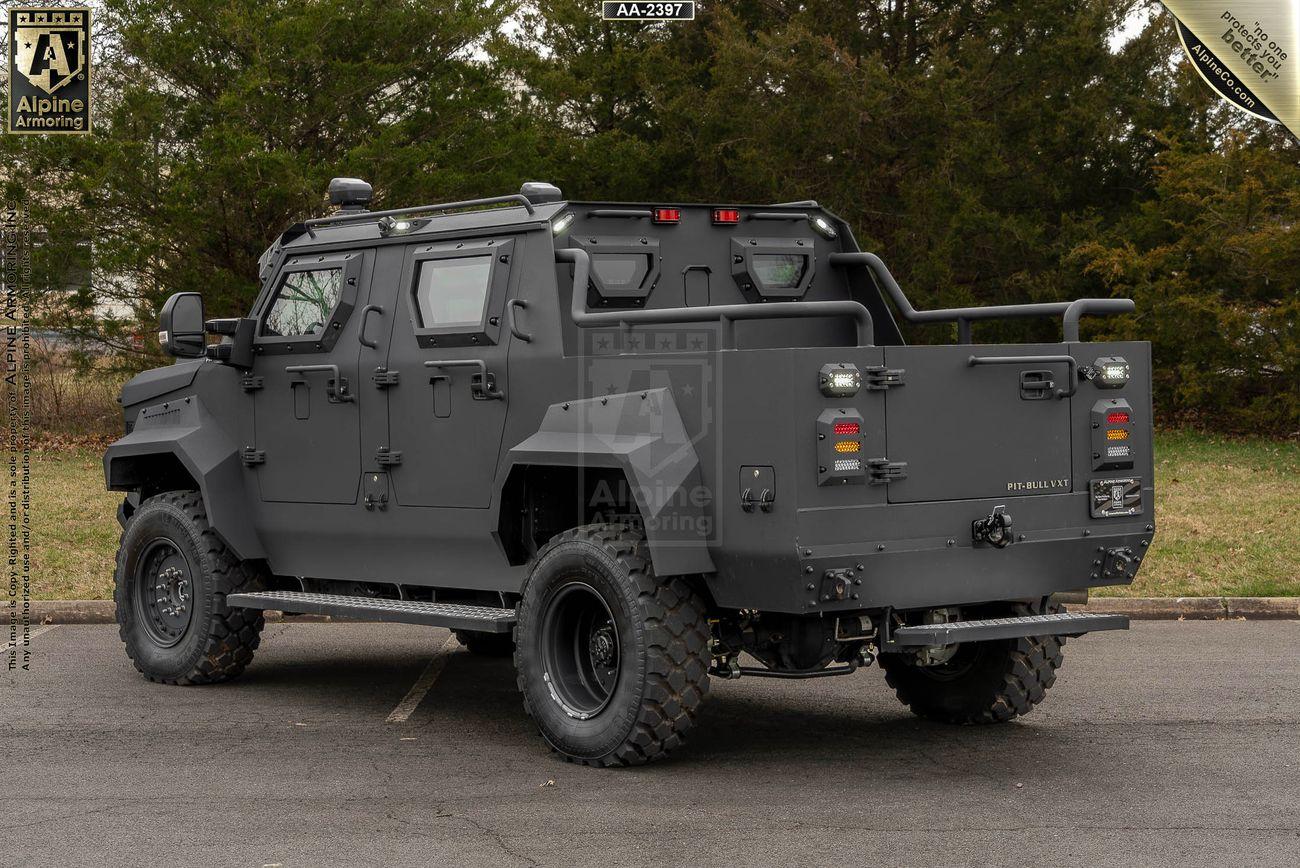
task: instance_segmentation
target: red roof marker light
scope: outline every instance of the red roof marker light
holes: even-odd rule
[[[656,224],[677,224],[680,220],[680,209],[674,208],[659,207],[653,210],[652,222]]]
[[[729,209],[719,208],[713,210],[712,215],[713,224],[738,224],[740,221],[740,211],[737,209]]]

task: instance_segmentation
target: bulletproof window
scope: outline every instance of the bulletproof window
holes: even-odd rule
[[[343,286],[343,271],[339,268],[320,269],[288,272],[284,278],[263,324],[262,334],[266,336],[289,336],[318,335],[323,332],[342,296]]]
[[[592,267],[601,284],[609,288],[639,288],[649,269],[650,263],[649,256],[645,254],[621,254],[599,253],[592,257]]]
[[[415,292],[418,328],[437,328],[476,327],[481,324],[490,286],[493,256],[482,255],[459,258],[426,260],[420,263]]]
[[[795,290],[799,288],[807,265],[807,257],[803,255],[787,254],[755,254],[752,258],[752,267],[755,279],[759,282],[763,290],[770,292],[781,290]]]

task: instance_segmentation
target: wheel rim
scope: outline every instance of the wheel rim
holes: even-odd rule
[[[544,677],[553,700],[571,717],[584,720],[596,715],[607,706],[617,687],[621,665],[621,648],[614,618],[604,598],[591,586],[581,582],[572,582],[561,587],[549,598],[540,620]]]
[[[157,538],[150,542],[139,559],[135,574],[136,599],[140,620],[151,639],[161,647],[173,647],[185,636],[193,616],[193,592],[192,571],[184,555],[174,542],[165,538]]]

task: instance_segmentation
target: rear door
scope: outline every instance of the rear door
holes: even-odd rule
[[[512,263],[521,253],[522,237],[502,236],[426,243],[407,248],[394,314],[387,368],[400,377],[400,385],[388,388],[389,464],[396,502],[404,506],[488,508],[506,415],[508,330],[504,328],[506,298],[512,283]]]
[[[1069,397],[1058,397],[1057,388],[1067,388],[1070,371],[1065,361],[1034,360],[1030,356],[1059,356],[1067,351],[1065,345],[980,345],[885,347],[886,366],[904,369],[904,384],[886,392],[886,434],[889,459],[907,462],[906,477],[888,485],[888,501],[898,503],[1057,494],[1071,491],[1071,410]]]

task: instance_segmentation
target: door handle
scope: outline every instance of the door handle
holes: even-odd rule
[[[1068,366],[1067,381],[1068,388],[1056,390],[1055,394],[1056,398],[1066,398],[1074,395],[1077,387],[1077,363],[1073,356],[1067,355],[988,356],[973,356],[968,357],[968,366],[989,365],[1007,365],[1064,363]]]
[[[339,367],[334,364],[323,364],[321,365],[298,365],[288,366],[284,369],[286,373],[303,375],[315,373],[326,373],[330,374],[326,387],[328,401],[332,403],[351,402],[356,398],[348,391],[348,381],[340,376]]]
[[[495,387],[495,376],[487,370],[485,361],[481,359],[461,359],[459,360],[430,360],[423,363],[425,367],[434,368],[469,367],[477,368],[477,372],[471,377],[471,389],[473,397],[480,400],[497,399],[505,399],[504,393]]]
[[[515,312],[516,308],[523,309],[527,308],[528,304],[525,300],[516,298],[508,301],[506,310],[508,327],[513,337],[524,342],[531,342],[533,338],[531,333],[523,332],[518,328],[516,315]]]
[[[383,314],[383,308],[377,305],[369,304],[364,307],[361,312],[358,333],[358,340],[360,344],[369,348],[378,348],[377,342],[366,339],[366,328],[368,321],[368,316],[372,313],[376,313]]]

